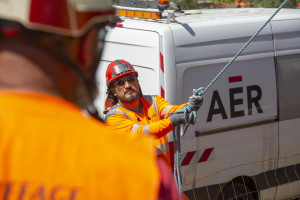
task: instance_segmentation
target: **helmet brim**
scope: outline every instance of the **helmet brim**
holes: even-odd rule
[[[114,81],[123,77],[130,74],[136,74],[138,77],[138,72],[136,71],[128,71],[130,72],[126,72],[118,76],[113,78],[108,82],[107,81],[107,86],[110,87],[111,87],[111,85]]]

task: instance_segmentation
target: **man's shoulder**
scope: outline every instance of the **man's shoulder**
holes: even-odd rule
[[[140,98],[144,98],[149,104],[152,104],[153,100],[153,98],[156,96],[152,95],[142,95],[144,96]]]
[[[110,110],[106,113],[105,118],[105,122],[107,118],[115,114],[118,106],[116,105],[113,106],[113,107],[109,109]]]
[[[130,119],[130,116],[125,112],[130,110],[127,110],[129,109],[123,108],[124,107],[118,105],[114,105],[107,113],[105,116],[104,122],[106,122],[108,118],[117,114],[120,114]]]
[[[140,98],[144,99],[144,102],[146,102],[150,104],[152,106],[155,102],[156,104],[157,98],[159,95],[144,95],[144,96]]]
[[[144,99],[142,101],[143,103],[147,103],[153,107],[154,105],[154,107],[163,102],[166,102],[164,98],[157,94],[158,95],[145,95],[142,97],[140,98]]]

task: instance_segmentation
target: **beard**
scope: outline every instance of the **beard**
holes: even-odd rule
[[[125,95],[121,97],[120,96],[118,97],[121,102],[130,103],[134,102],[139,99],[140,93],[140,92],[135,90],[131,88],[132,89],[129,89],[125,91],[124,92]],[[125,94],[129,91],[133,91],[133,93]]]

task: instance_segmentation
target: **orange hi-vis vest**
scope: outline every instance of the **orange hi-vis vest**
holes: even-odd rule
[[[179,106],[170,105],[165,99],[158,95],[156,96],[148,96],[140,97],[140,101],[143,109],[142,113],[138,113],[117,105],[110,109],[105,118],[106,124],[121,133],[128,133],[140,135],[149,135],[153,137],[157,152],[158,157],[164,159],[172,170],[171,161],[167,133],[174,129],[170,119],[169,114],[174,112],[183,108],[187,104],[183,104]]]
[[[0,199],[7,200],[27,200],[31,199],[38,200],[97,200],[101,199],[136,200],[146,199],[153,200],[158,198],[160,177],[156,162],[156,156],[153,147],[153,141],[150,137],[118,134],[111,130],[104,124],[99,122],[83,112],[79,107],[61,98],[45,94],[10,91],[0,91]]]

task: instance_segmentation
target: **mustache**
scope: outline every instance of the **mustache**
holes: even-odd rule
[[[131,91],[137,91],[135,89],[131,88],[127,88],[126,90],[125,88],[124,94],[125,94]]]

